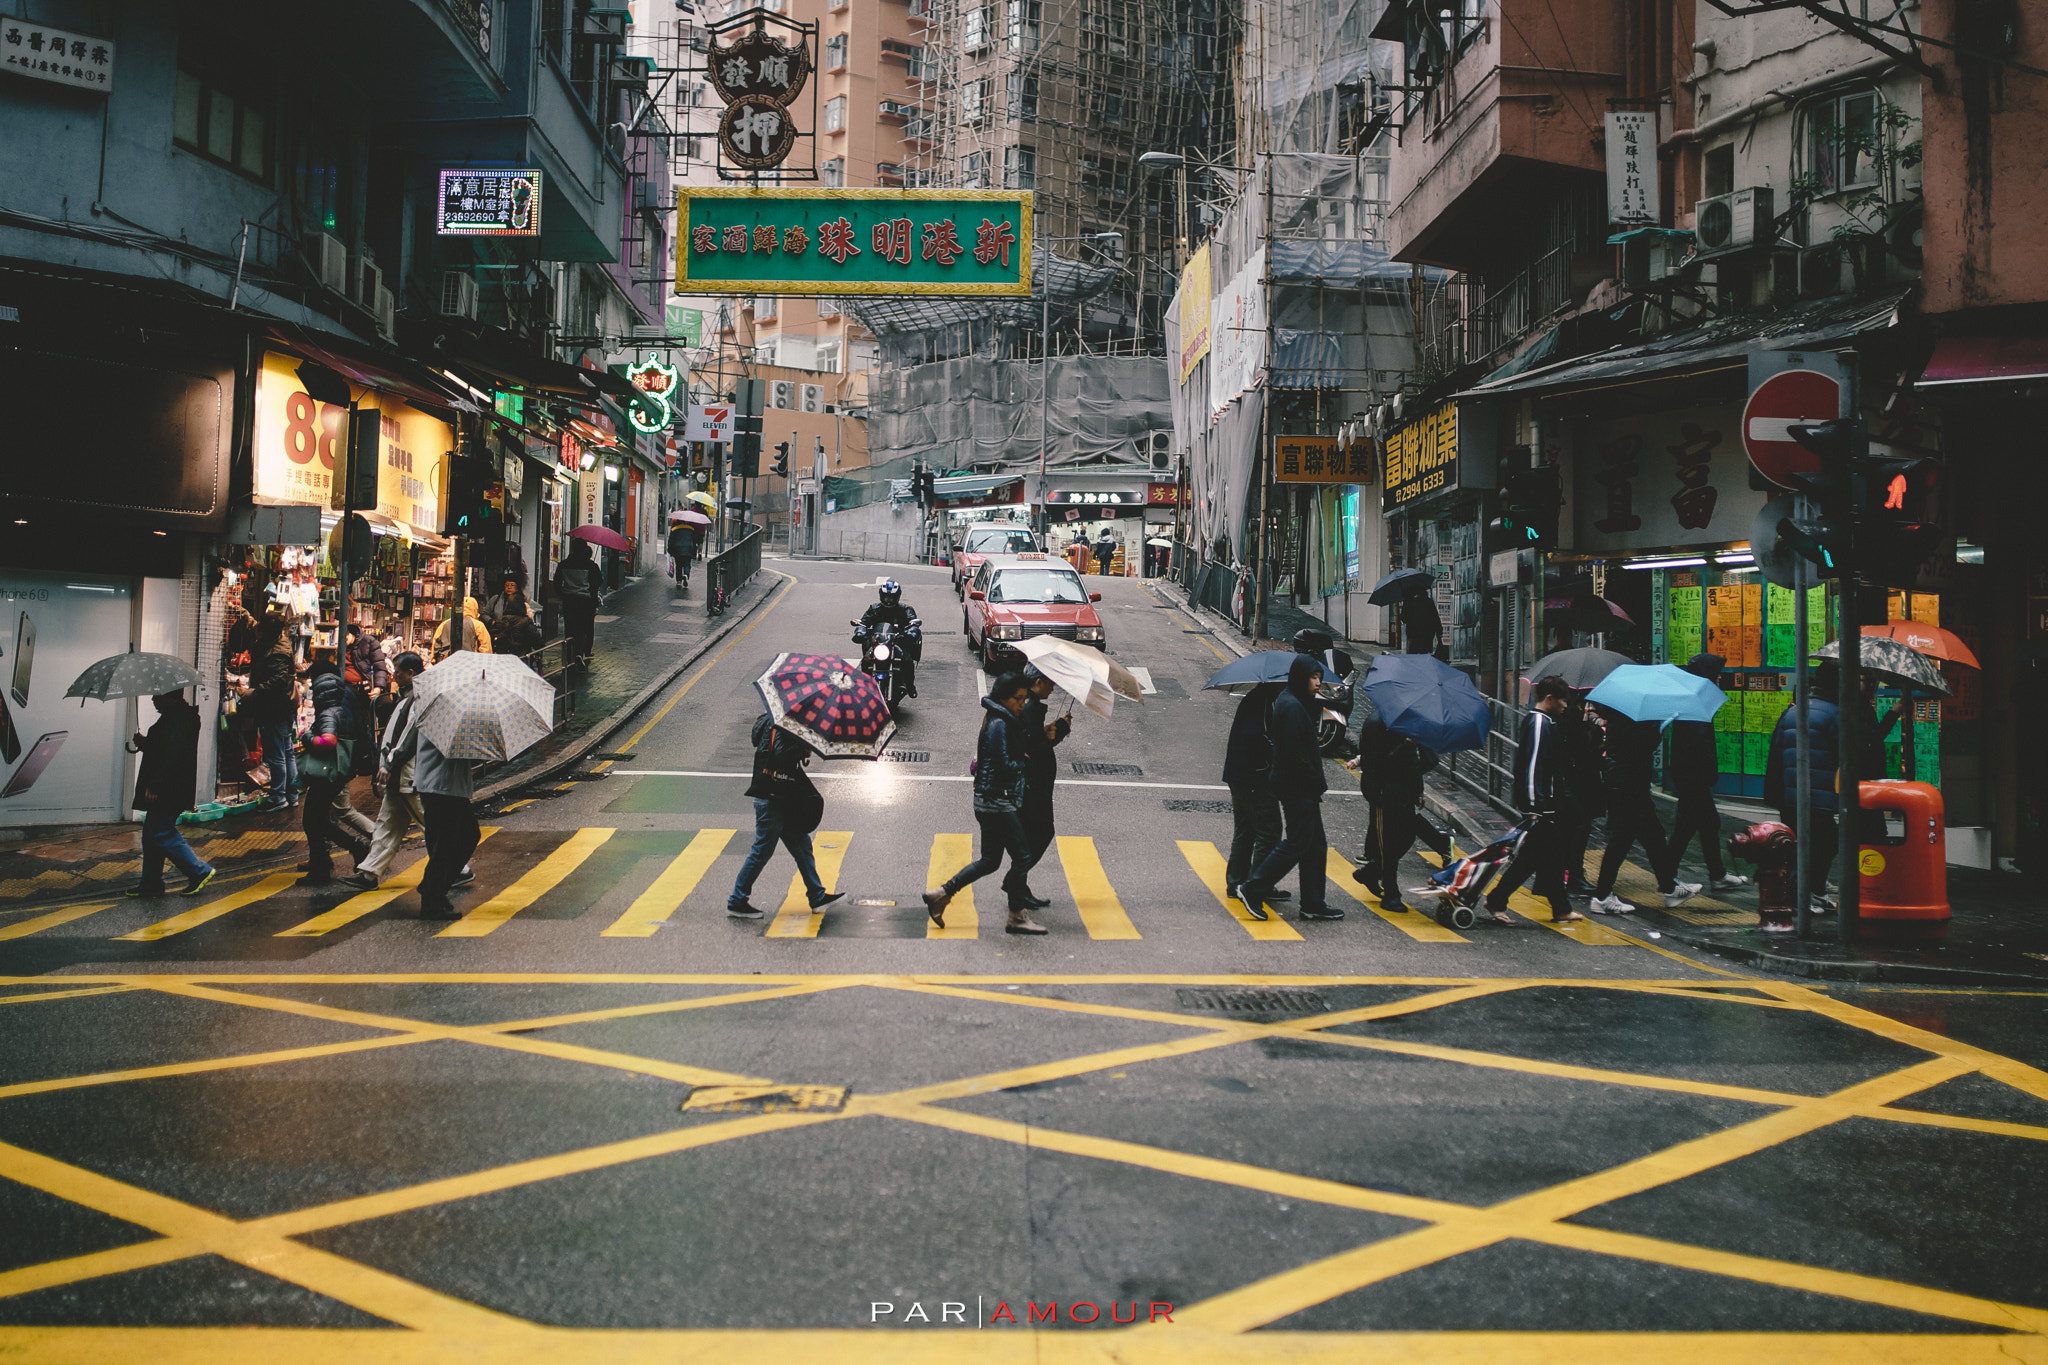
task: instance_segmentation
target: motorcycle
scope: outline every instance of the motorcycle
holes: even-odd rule
[[[860,629],[860,622],[853,622],[856,628],[855,640],[862,645],[861,670],[876,679],[893,715],[909,692],[913,667],[906,644],[907,633],[887,622],[882,622],[867,630]]]
[[[1350,654],[1336,648],[1333,637],[1321,632],[1304,629],[1295,635],[1293,643],[1296,652],[1315,657],[1341,680],[1334,688],[1326,683],[1318,687],[1321,706],[1317,729],[1318,746],[1322,754],[1342,760],[1353,755],[1347,738],[1350,718],[1355,706],[1355,670]]]

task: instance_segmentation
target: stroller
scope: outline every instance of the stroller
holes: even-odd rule
[[[1544,817],[1536,815],[1527,817],[1507,832],[1478,851],[1446,865],[1434,874],[1426,886],[1410,889],[1409,895],[1435,903],[1433,914],[1439,923],[1454,929],[1470,928],[1476,921],[1475,910],[1493,877],[1519,850],[1524,840]]]

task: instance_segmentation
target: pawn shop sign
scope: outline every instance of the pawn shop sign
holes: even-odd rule
[[[1832,352],[1785,352],[1753,352],[1749,357],[1750,393],[1740,421],[1744,447],[1749,460],[1766,479],[1781,487],[1790,488],[1790,474],[1820,472],[1819,456],[1792,438],[1789,429],[1793,425],[1831,421],[1850,415],[1850,380],[1844,355]]]

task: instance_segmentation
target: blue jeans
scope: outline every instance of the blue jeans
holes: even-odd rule
[[[264,760],[272,775],[269,791],[273,799],[285,799],[298,794],[298,785],[292,719],[271,723],[261,723],[258,727],[262,744]]]
[[[196,880],[211,869],[199,858],[178,831],[177,812],[150,810],[145,813],[142,835],[143,850],[141,884],[147,887],[162,886],[164,862],[167,858],[190,879]]]
[[[826,898],[828,894],[817,872],[809,833],[799,834],[786,829],[784,813],[778,802],[765,798],[754,798],[756,828],[754,841],[737,879],[728,903],[734,906],[747,901],[761,872],[772,856],[778,842],[788,850],[806,887],[809,900],[814,904]]]

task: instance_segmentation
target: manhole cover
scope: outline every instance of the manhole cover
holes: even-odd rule
[[[763,1113],[801,1111],[837,1111],[843,1109],[850,1087],[805,1085],[755,1086],[694,1086],[680,1108],[685,1112],[737,1113]]]
[[[1231,813],[1233,808],[1228,801],[1216,800],[1195,800],[1169,799],[1162,802],[1164,809],[1171,812],[1225,814]]]
[[[1138,765],[1086,762],[1073,762],[1070,767],[1077,774],[1087,776],[1120,776],[1137,777],[1143,775],[1143,769]]]
[[[931,755],[929,751],[885,751],[881,756],[881,761],[900,763],[929,763]]]
[[[1297,990],[1232,990],[1201,988],[1183,988],[1176,991],[1176,1004],[1185,1009],[1214,1012],[1256,1014],[1297,1013],[1319,1013],[1327,1011],[1330,1006],[1318,992]]]

